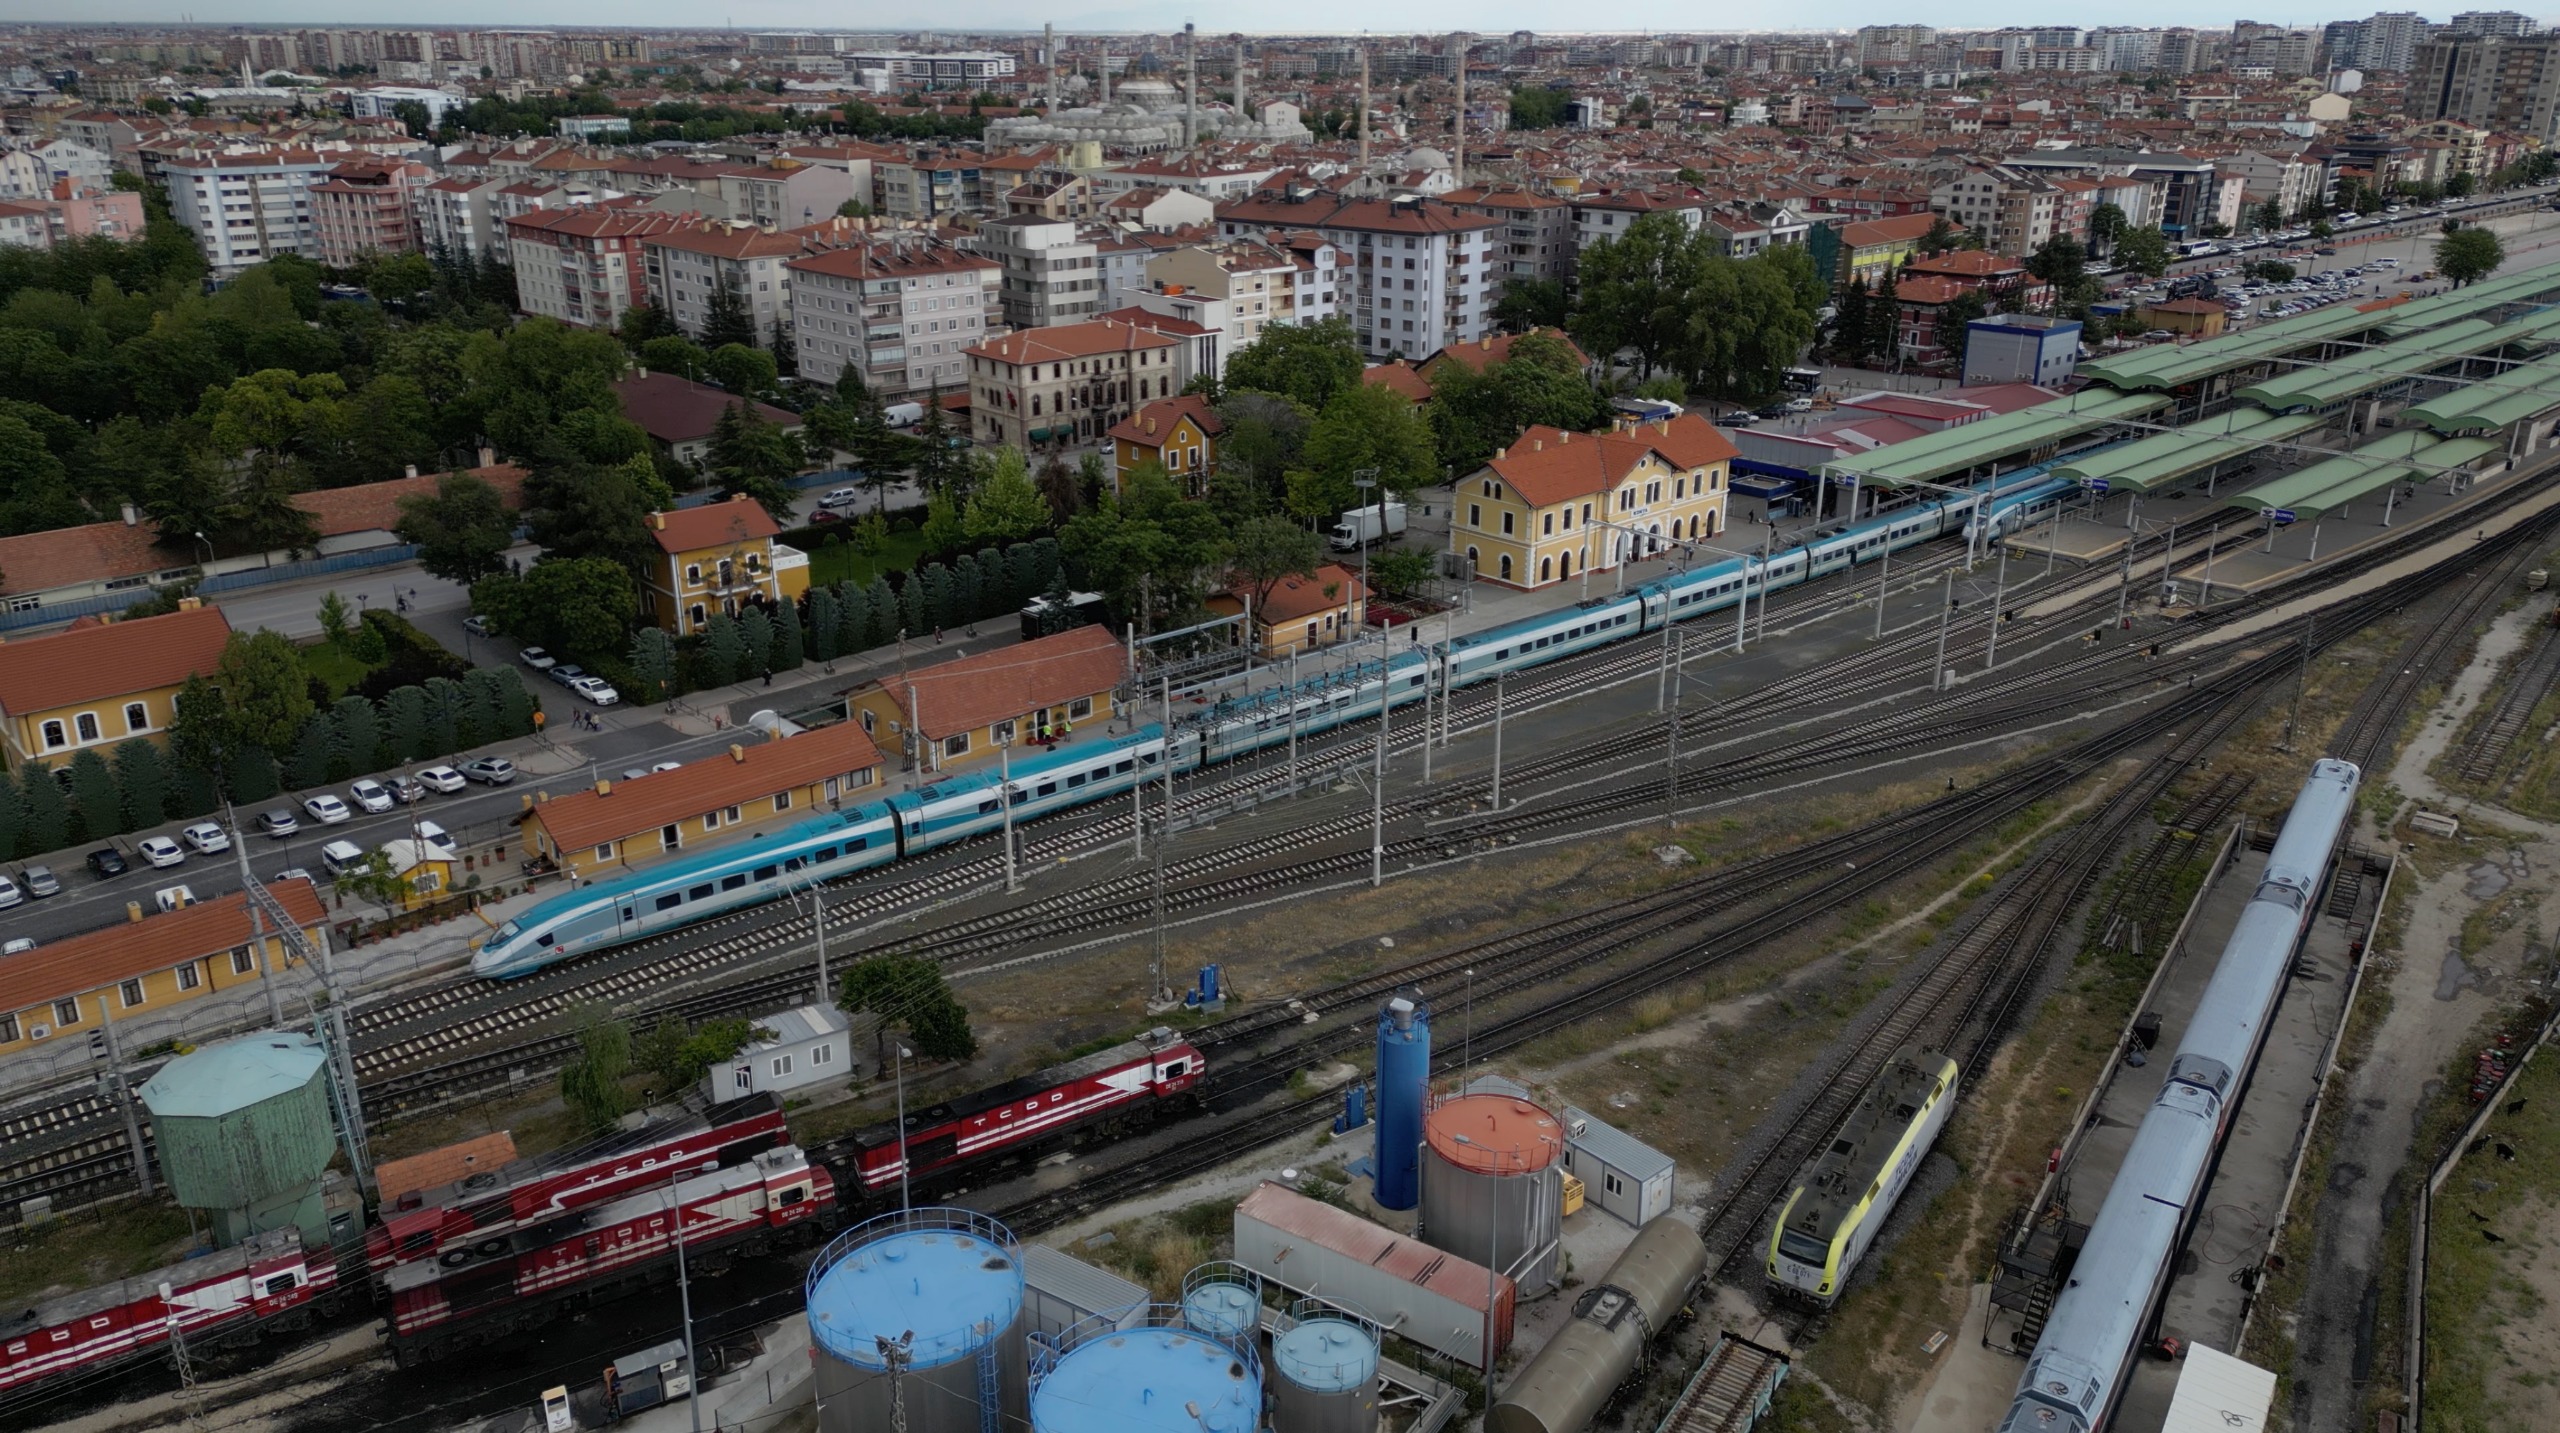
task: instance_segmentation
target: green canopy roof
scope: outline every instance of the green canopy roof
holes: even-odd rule
[[[2167,406],[2167,395],[2126,394],[2095,387],[2039,406],[1949,428],[1825,464],[1828,471],[1886,489],[1934,481]]]
[[[2301,348],[2378,326],[2379,316],[2349,307],[2323,309],[2260,325],[2245,332],[2185,345],[2159,344],[2079,366],[2079,374],[2127,391],[2172,389]]]
[[[2444,440],[2419,430],[2403,429],[2355,451],[2329,458],[2231,499],[2234,504],[2264,510],[2286,509],[2302,517],[2318,517],[2402,480],[2423,479],[2499,451],[2497,442],[2474,438]]]
[[[2322,425],[2326,420],[2317,414],[2277,415],[2253,408],[2241,407],[2170,432],[2155,434],[2055,467],[2053,476],[2105,481],[2111,489],[2146,493],[2205,469]]]
[[[2453,319],[2470,316],[2509,303],[2528,301],[2560,291],[2560,262],[2493,276],[2473,285],[2397,307],[2382,314],[2384,332],[2399,337],[2439,326]]]
[[[2560,357],[2514,367],[2496,376],[2470,381],[2459,388],[2403,410],[2398,420],[2403,427],[2422,424],[2445,434],[2497,430],[2560,405]]]
[[[2548,309],[2495,325],[2478,318],[2464,318],[2422,335],[2390,341],[2377,348],[2275,376],[2241,391],[2235,396],[2273,410],[2328,406],[2430,371],[2455,360],[2490,352],[2510,344],[2542,340],[2560,328],[2560,309]]]

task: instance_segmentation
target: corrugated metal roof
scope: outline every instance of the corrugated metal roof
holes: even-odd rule
[[[1149,1292],[1140,1285],[1053,1248],[1037,1244],[1022,1246],[1021,1255],[1026,1284],[1035,1292],[1090,1313],[1128,1308],[1149,1301]]]
[[[1672,1158],[1579,1108],[1567,1106],[1564,1112],[1569,1144],[1611,1167],[1623,1171],[1639,1183],[1675,1167]]]
[[[1308,1198],[1275,1183],[1264,1182],[1238,1203],[1239,1215],[1373,1267],[1468,1309],[1484,1312],[1493,1283],[1484,1267],[1371,1223],[1357,1215]]]
[[[164,1065],[140,1091],[141,1099],[155,1118],[218,1117],[305,1086],[317,1075],[326,1057],[312,1036],[294,1030],[264,1033],[201,1048]]]
[[[1913,482],[1929,482],[2167,406],[2167,395],[2121,393],[2102,388],[2083,391],[2064,399],[1977,422],[1958,425],[1905,442],[1828,462],[1825,466],[1832,473],[1857,477],[1870,486],[1889,488]]]
[[[2275,1373],[2200,1343],[2191,1343],[2161,1433],[2249,1433],[2266,1428],[2278,1380]]]

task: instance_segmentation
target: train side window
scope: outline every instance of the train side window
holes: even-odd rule
[[[1112,769],[1115,774],[1125,774],[1133,770],[1134,762],[1130,760],[1122,760],[1115,764]]]
[[[1058,784],[1054,781],[1042,783],[1037,792],[1038,796],[1044,798],[1054,795],[1058,790]]]
[[[743,873],[737,873],[723,877],[720,884],[722,890],[735,890],[743,887],[749,878]]]
[[[779,873],[779,867],[775,865],[766,865],[755,868],[753,875],[755,880],[764,881],[775,879]]]
[[[1157,751],[1150,750],[1140,754],[1140,761],[1145,765],[1151,766],[1157,764],[1159,755]]]
[[[1071,789],[1079,788],[1086,784],[1089,776],[1081,771],[1070,775],[1067,780],[1067,786]],[[1262,724],[1266,728],[1268,724],[1267,718]]]
[[[538,934],[535,938],[535,945],[546,947],[553,944],[554,936],[551,931],[546,930]]]
[[[299,1281],[296,1275],[290,1272],[275,1275],[268,1283],[265,1292],[270,1297],[289,1292],[297,1286]]]
[[[1161,1077],[1165,1079],[1173,1079],[1182,1077],[1188,1070],[1188,1060],[1177,1060],[1167,1064],[1163,1067]]]
[[[993,814],[999,810],[1002,803],[996,799],[990,799],[980,802],[978,810],[980,814]]]
[[[867,837],[855,837],[847,843],[845,849],[848,854],[867,849]]]
[[[689,888],[685,894],[688,900],[701,900],[710,897],[714,892],[714,885],[706,883]]]
[[[778,1204],[786,1208],[803,1202],[807,1193],[806,1188],[794,1186],[781,1192],[778,1198]]]
[[[1507,660],[1511,654],[1511,649],[1507,647],[1498,650],[1495,654],[1495,660]]]
[[[635,918],[636,912],[636,907],[623,907],[620,911],[620,920],[629,921]]]
[[[821,864],[832,861],[838,857],[838,848],[834,846],[828,846],[817,849],[810,858],[812,862]]]
[[[658,897],[655,903],[655,909],[661,912],[674,909],[683,903],[683,896],[681,892],[668,894]]]

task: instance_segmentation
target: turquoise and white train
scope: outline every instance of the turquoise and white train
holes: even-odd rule
[[[2058,459],[1978,483],[1965,497],[1938,494],[1770,553],[1716,560],[1613,594],[1441,643],[1411,647],[1319,679],[1224,701],[1172,733],[1152,723],[1119,738],[1018,755],[1008,781],[993,769],[978,770],[581,884],[538,904],[485,937],[473,957],[474,974],[499,979],[519,977],[571,958],[645,938],[999,829],[1007,799],[1018,822],[1126,793],[1143,781],[1162,778],[1164,762],[1185,773],[1368,717],[1421,701],[1434,681],[1462,688],[1721,610],[1948,534],[1998,538],[2048,514],[2077,488],[2048,474]]]

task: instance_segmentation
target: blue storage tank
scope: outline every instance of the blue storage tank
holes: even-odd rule
[[[1304,1298],[1289,1308],[1284,1329],[1272,1339],[1270,1364],[1274,1433],[1374,1433],[1378,1426],[1380,1335],[1375,1323],[1341,1306]]]
[[[1242,1265],[1218,1260],[1198,1266],[1185,1275],[1182,1304],[1186,1326],[1233,1344],[1248,1341],[1258,1334],[1262,1310],[1260,1275]]]
[[[1018,1242],[1004,1225],[972,1210],[925,1208],[874,1218],[840,1235],[813,1261],[805,1285],[810,1332],[817,1347],[816,1398],[821,1433],[876,1433],[893,1425],[900,1381],[908,1433],[981,1433],[1019,1425],[1026,1414],[1029,1376],[1024,1326],[1025,1278]]]
[[[1382,1208],[1412,1210],[1419,1202],[1419,1159],[1431,1056],[1429,1010],[1415,998],[1397,996],[1383,1008],[1378,1025],[1374,1199]]]
[[[1121,1314],[1096,1315],[1052,1336],[1035,1336],[1029,1418],[1032,1433],[1252,1433],[1260,1424],[1263,1394],[1260,1361],[1252,1338],[1231,1343],[1185,1325],[1186,1311],[1179,1305],[1152,1305],[1136,1327],[1120,1327]]]

